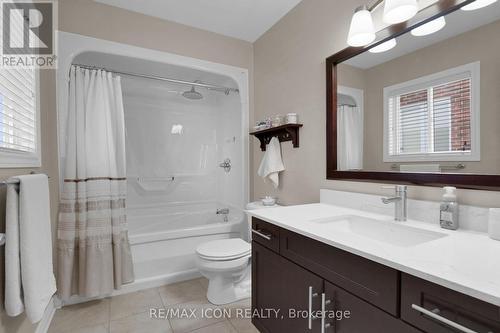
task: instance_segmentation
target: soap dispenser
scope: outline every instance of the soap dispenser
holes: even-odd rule
[[[453,230],[457,230],[459,225],[459,208],[457,200],[456,189],[455,187],[443,187],[444,192],[442,202],[440,206],[440,224],[442,228],[447,229]]]

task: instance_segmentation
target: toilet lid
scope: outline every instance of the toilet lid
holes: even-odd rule
[[[228,260],[237,259],[247,255],[251,253],[251,247],[249,243],[241,239],[237,238],[231,239],[225,239],[212,241],[204,243],[198,246],[199,247],[195,250],[200,257],[211,260]]]

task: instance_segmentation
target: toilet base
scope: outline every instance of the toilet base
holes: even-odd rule
[[[251,297],[251,266],[249,265],[240,279],[236,281],[234,276],[230,276],[216,275],[209,279],[209,282],[207,294],[207,298],[209,302],[215,305],[222,305],[236,302],[237,301]]]

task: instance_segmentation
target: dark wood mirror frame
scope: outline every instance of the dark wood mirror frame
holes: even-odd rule
[[[334,180],[344,180],[410,184],[432,186],[452,185],[460,188],[494,190],[498,190],[500,186],[500,175],[478,174],[440,173],[409,173],[365,171],[337,171],[337,68],[338,64],[364,52],[371,48],[383,43],[388,40],[402,35],[417,27],[435,19],[455,11],[475,0],[439,0],[438,2],[420,11],[414,19],[418,23],[410,26],[407,22],[391,26],[377,33],[377,42],[365,47],[349,47],[331,56],[326,59],[326,90],[327,122],[326,126],[327,150],[327,179]]]

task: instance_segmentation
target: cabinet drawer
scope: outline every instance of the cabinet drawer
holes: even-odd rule
[[[334,313],[328,312],[330,319],[325,322],[331,326],[325,331],[328,333],[398,333],[421,333],[420,331],[364,301],[334,285],[330,283],[325,283],[325,293],[326,299],[332,302],[326,307],[326,311],[334,311]]]
[[[254,217],[252,217],[252,240],[278,253],[279,253],[280,233],[280,228],[267,222],[261,220]]]
[[[338,286],[347,290],[351,293],[384,310],[395,316],[399,316],[399,272],[395,270],[361,257],[287,230],[281,229],[280,251],[281,255],[293,261]]]
[[[500,333],[500,308],[493,305],[435,284],[403,273],[402,276],[401,293],[401,318],[407,322],[427,332],[443,333],[462,332],[458,329],[455,329],[438,318],[433,318],[425,313],[426,310],[478,333]]]

